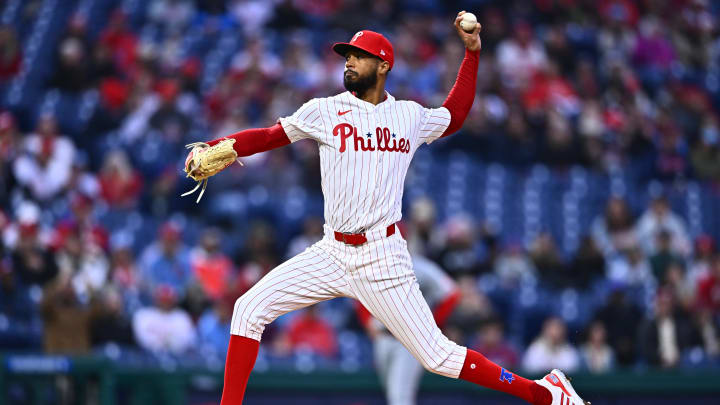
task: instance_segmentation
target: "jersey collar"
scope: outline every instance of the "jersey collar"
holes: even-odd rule
[[[347,94],[356,102],[358,106],[364,107],[367,110],[373,110],[380,107],[393,103],[396,99],[385,89],[385,99],[381,102],[376,105],[361,99],[355,96],[354,92],[346,91]]]

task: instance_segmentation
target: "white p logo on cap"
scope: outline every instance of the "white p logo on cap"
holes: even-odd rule
[[[355,42],[359,37],[363,35],[363,32],[361,31],[355,34],[350,42]]]

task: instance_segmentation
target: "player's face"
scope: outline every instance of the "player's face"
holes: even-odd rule
[[[346,62],[343,80],[344,86],[348,91],[355,92],[359,94],[365,93],[368,89],[372,88],[377,84],[378,78],[378,72],[380,64],[380,59],[368,53],[358,50],[352,50],[346,53]]]

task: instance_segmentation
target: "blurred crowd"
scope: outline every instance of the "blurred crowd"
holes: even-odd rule
[[[715,106],[720,102],[720,5],[707,0],[467,0],[463,1],[255,0],[153,0],[146,2],[82,2],[86,7],[60,7],[44,13],[42,0],[21,1],[14,20],[0,27],[0,349],[82,354],[110,346],[184,358],[212,355],[224,359],[234,300],[269,270],[322,237],[320,196],[318,147],[309,141],[245,159],[212,181],[202,204],[178,196],[192,185],[180,176],[187,143],[219,137],[250,127],[269,126],[310,99],[342,92],[343,61],[328,46],[366,27],[389,35],[397,58],[387,86],[395,98],[415,100],[427,106],[440,106],[453,82],[464,51],[451,22],[461,8],[475,12],[483,26],[477,97],[462,131],[431,146],[434,156],[462,149],[474,159],[523,170],[541,163],[557,174],[579,166],[600,174],[625,170],[641,185],[655,180],[671,188],[692,180],[714,193],[720,181],[720,124]],[[471,213],[443,218],[432,199],[407,200],[403,232],[413,253],[433,259],[456,279],[463,295],[445,330],[452,339],[477,349],[505,367],[537,372],[552,368],[606,372],[616,367],[717,365],[720,360],[720,254],[716,251],[717,223],[705,234],[693,234],[661,193],[641,210],[632,210],[623,195],[607,195],[606,209],[585,229],[577,251],[563,252],[550,232],[541,232],[528,244],[511,242]],[[304,352],[333,362],[350,352],[341,349],[362,332],[349,303],[339,300],[281,318],[266,330],[263,350],[269,358],[290,358]],[[44,39],[53,45],[49,68],[28,65],[30,25],[41,18],[60,21],[60,35]],[[29,102],[10,102],[12,90],[20,88]]]

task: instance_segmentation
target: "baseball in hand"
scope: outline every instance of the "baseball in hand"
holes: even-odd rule
[[[474,30],[477,24],[477,20],[476,16],[472,13],[467,12],[462,15],[462,19],[459,24],[462,29],[466,32],[470,33]]]

